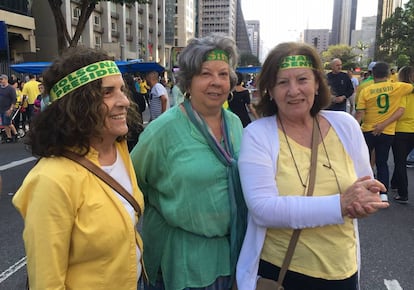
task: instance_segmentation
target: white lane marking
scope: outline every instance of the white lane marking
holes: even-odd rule
[[[388,280],[384,279],[384,283],[387,288],[387,290],[403,290],[403,288],[402,288],[397,280]]]
[[[15,273],[20,269],[26,265],[26,256],[25,256],[22,258],[13,265],[6,270],[4,272],[0,273],[0,284],[4,281],[9,277]]]
[[[27,163],[38,159],[34,157],[29,157],[27,158],[11,162],[2,166],[0,166],[0,171],[3,171],[8,169],[14,167]]]

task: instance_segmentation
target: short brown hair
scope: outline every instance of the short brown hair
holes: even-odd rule
[[[276,104],[272,101],[268,92],[273,89],[276,84],[276,77],[278,73],[282,59],[290,55],[304,55],[309,57],[312,62],[314,75],[316,80],[319,84],[318,94],[315,96],[315,100],[310,112],[313,117],[322,109],[328,106],[331,102],[330,93],[325,74],[320,57],[314,47],[304,43],[286,42],[278,45],[271,50],[266,59],[259,74],[257,84],[259,94],[261,98],[257,107],[258,112],[265,116],[271,116],[276,114],[278,109]]]

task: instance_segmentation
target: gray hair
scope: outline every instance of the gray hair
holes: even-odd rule
[[[235,71],[238,60],[238,54],[236,44],[234,40],[228,36],[220,34],[212,34],[202,38],[195,38],[189,41],[188,45],[185,48],[179,55],[179,70],[177,75],[178,85],[182,92],[187,92],[191,85],[192,79],[193,77],[201,72],[202,64],[205,60],[207,53],[215,49],[226,51],[229,57],[230,79],[230,88],[233,89],[237,82],[237,76]]]

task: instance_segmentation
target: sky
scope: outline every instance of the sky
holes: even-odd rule
[[[242,9],[245,20],[259,20],[261,28],[260,36],[263,41],[264,54],[278,43],[286,41],[295,41],[299,40],[300,33],[305,29],[330,29],[332,25],[333,0],[242,0]],[[356,29],[360,29],[362,16],[363,17],[376,15],[377,0],[359,0],[357,8],[357,18]]]

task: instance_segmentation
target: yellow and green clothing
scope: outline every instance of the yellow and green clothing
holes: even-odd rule
[[[329,280],[341,280],[349,277],[357,272],[357,247],[353,219],[344,218],[344,223],[311,228],[302,229],[301,235],[295,250],[289,269],[293,271],[313,277],[317,277]],[[332,126],[324,140],[327,151],[326,153],[321,142],[318,147],[318,157],[314,196],[329,196],[345,190],[357,179],[353,163]],[[296,167],[292,165],[292,155],[293,155],[303,182],[308,179],[311,150],[297,143],[291,138],[287,137],[293,154],[289,154],[290,150],[282,132],[279,130],[280,151],[287,154],[280,154],[277,163],[278,170],[275,178],[278,185],[280,196],[299,195],[306,195],[305,190],[300,181]],[[284,228],[268,228],[260,258],[275,265],[282,266],[293,230]],[[328,156],[331,164],[332,170],[322,165],[327,163]],[[339,189],[336,181],[336,177],[339,184]]]
[[[136,228],[138,217],[132,222],[131,217],[117,194],[112,188],[81,165],[64,157],[42,158],[26,177],[22,185],[13,198],[13,203],[23,217],[25,224],[23,236],[27,258],[27,265],[30,289],[115,289],[136,290],[138,277],[137,244],[142,253],[143,245]],[[133,195],[143,211],[144,205],[142,194],[137,184],[133,167],[129,157],[126,140],[116,145],[131,180]],[[92,148],[86,157],[99,167],[98,152]]]
[[[413,91],[413,85],[401,82],[392,82],[388,80],[387,81],[377,82],[369,86],[362,90],[359,96],[356,110],[365,110],[364,119],[361,128],[363,132],[368,132],[373,131],[375,125],[384,121],[391,117],[394,112],[400,107],[405,108],[405,102],[402,102],[403,97],[407,95]],[[390,124],[383,130],[382,134],[394,135],[395,131],[396,121]]]

